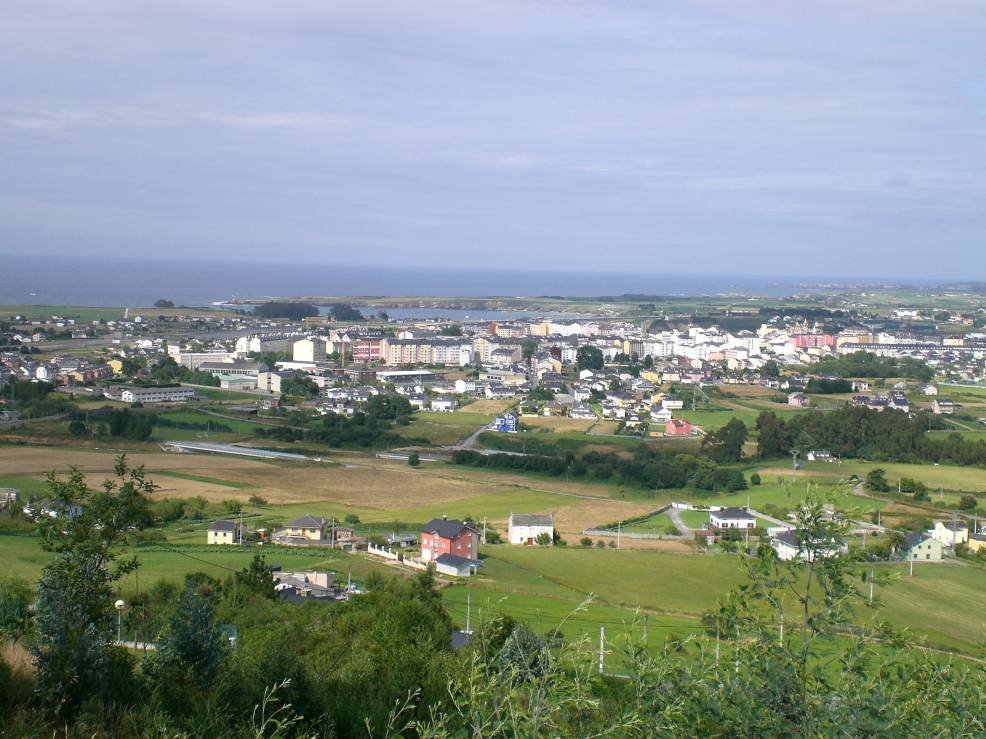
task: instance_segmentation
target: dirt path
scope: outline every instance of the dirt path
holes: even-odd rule
[[[683,536],[693,536],[693,530],[685,524],[678,510],[673,507],[668,509],[668,515],[672,522]]]

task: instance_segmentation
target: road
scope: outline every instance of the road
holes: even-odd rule
[[[672,507],[668,509],[668,515],[672,522],[683,536],[687,537],[693,535],[693,530],[685,524],[678,509]]]

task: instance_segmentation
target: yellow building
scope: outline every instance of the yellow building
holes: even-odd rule
[[[123,362],[119,359],[111,359],[105,363],[112,369],[115,377],[122,374]]]
[[[327,521],[324,517],[315,517],[306,515],[288,523],[281,535],[293,538],[303,538],[315,541],[319,541],[325,539],[325,532]]]
[[[210,545],[231,545],[239,543],[240,537],[239,524],[233,521],[223,520],[219,520],[214,522],[209,528],[207,534],[207,543]]]

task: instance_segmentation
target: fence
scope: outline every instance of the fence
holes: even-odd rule
[[[609,529],[595,529],[591,528],[583,530],[583,534],[587,536],[594,536],[616,538],[643,540],[655,540],[678,541],[691,538],[680,535],[656,534],[641,532],[619,532]]]
[[[656,533],[618,531],[614,526],[603,528],[586,528],[581,533],[586,536],[615,537],[640,540],[655,540],[678,541],[688,538],[682,535],[654,534]],[[648,513],[637,516],[622,522],[624,525],[645,520],[663,513],[673,507],[678,507],[685,504],[671,503]]]
[[[401,553],[397,552],[385,547],[377,547],[372,542],[368,542],[367,547],[367,552],[387,559],[398,561],[402,561],[403,557]]]

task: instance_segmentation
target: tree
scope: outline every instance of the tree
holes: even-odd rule
[[[86,434],[88,430],[83,420],[76,419],[69,422],[68,429],[69,433],[76,436],[81,436]]]
[[[408,456],[407,462],[410,467],[416,467],[420,465],[420,459],[419,454],[415,452],[411,452]]]
[[[585,345],[578,348],[576,355],[576,361],[578,370],[583,370],[587,369],[598,370],[603,368],[604,362],[602,351],[597,347],[589,345]]]
[[[540,532],[535,538],[534,542],[540,546],[546,546],[552,543],[552,536],[545,532]]]
[[[319,315],[319,310],[317,306],[308,303],[289,301],[272,301],[256,306],[253,312],[255,316],[263,318],[284,318],[294,320],[298,320]]]
[[[463,334],[461,324],[449,324],[444,326],[439,330],[439,334],[443,336],[456,337],[461,337]]]
[[[758,472],[753,472],[750,477],[750,484],[754,486],[760,486],[762,481],[761,476]]]
[[[773,378],[779,378],[780,374],[780,365],[774,360],[767,360],[761,368],[761,373],[764,377]]]
[[[330,306],[330,314],[334,321],[363,321],[365,319],[361,312],[348,303],[335,303]]]
[[[787,455],[790,451],[793,443],[793,437],[785,422],[772,411],[765,411],[758,415],[756,423],[758,431],[758,456],[762,458],[770,458]]]
[[[875,492],[887,492],[891,489],[887,480],[885,470],[881,468],[874,468],[866,475],[865,486],[868,490]]]
[[[719,429],[706,435],[702,443],[703,447],[707,449],[710,457],[717,462],[722,463],[738,461],[742,458],[743,447],[748,437],[748,430],[742,420],[734,417]]]
[[[958,506],[959,510],[973,510],[977,508],[978,504],[977,498],[973,495],[963,495],[960,499]]]
[[[215,622],[213,608],[209,601],[187,587],[178,600],[167,631],[158,642],[156,651],[149,653],[144,663],[144,670],[154,687],[155,697],[170,714],[177,715],[187,712],[192,704],[204,698],[216,679],[229,650],[228,641],[220,626]]]
[[[161,308],[174,308],[175,306],[174,302],[170,300],[164,299],[159,299],[154,302],[154,307]]]
[[[349,513],[344,517],[344,522],[351,525],[358,525],[360,522],[360,518],[357,514]]]
[[[145,479],[142,467],[131,469],[122,455],[116,461],[113,477],[104,481],[101,490],[90,490],[81,471],[73,468],[66,480],[49,473],[47,484],[51,497],[62,502],[64,515],[40,517],[38,525],[43,547],[56,555],[44,569],[37,589],[36,634],[30,645],[37,667],[39,693],[46,708],[60,716],[71,716],[85,698],[106,697],[118,687],[117,680],[126,660],[113,650],[114,624],[111,585],[138,567],[135,558],[114,565],[120,547],[130,532],[144,527],[150,519],[145,496],[155,488]],[[78,512],[73,518],[68,511]]]

